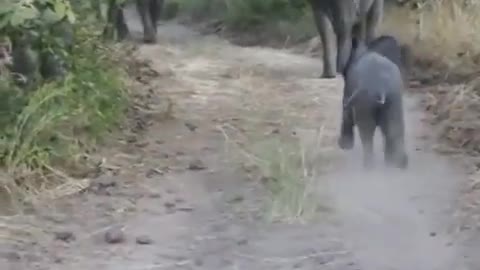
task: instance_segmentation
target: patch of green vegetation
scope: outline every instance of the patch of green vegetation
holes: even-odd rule
[[[78,163],[78,156],[91,150],[124,120],[128,102],[128,98],[123,79],[126,75],[121,64],[121,59],[124,55],[112,45],[101,38],[101,29],[89,5],[79,5],[72,9],[64,0],[26,1],[12,0],[9,13],[5,12],[0,15],[0,22],[3,18],[3,30],[13,42],[15,51],[21,43],[17,38],[27,36],[33,41],[29,55],[40,54],[45,51],[64,60],[66,69],[64,75],[53,79],[37,80],[27,88],[11,78],[16,74],[4,71],[0,75],[0,164],[6,171],[0,182],[0,189],[6,190],[11,198],[20,199],[39,190],[51,188],[63,182],[58,176],[69,177]],[[53,31],[60,21],[65,22],[66,17],[71,27],[71,35],[74,41],[71,46],[64,45],[65,37]],[[37,73],[44,62],[38,62],[39,57],[33,57],[31,62]]]
[[[169,3],[177,3],[179,7],[179,14],[190,17],[195,20],[208,20],[212,19],[222,21],[230,30],[247,32],[252,30],[259,31],[264,35],[282,39],[290,39],[296,41],[308,39],[317,33],[312,20],[310,8],[304,0],[295,1],[287,0],[186,0],[170,0]]]
[[[308,174],[307,169],[302,159],[302,153],[299,146],[295,144],[272,139],[264,142],[256,147],[260,168],[263,173],[266,185],[272,196],[269,205],[269,218],[274,219],[284,219],[288,220],[309,219],[315,217],[316,213],[320,206],[320,202],[315,189],[315,180],[312,175]]]

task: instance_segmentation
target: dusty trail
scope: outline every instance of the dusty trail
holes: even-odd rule
[[[140,45],[139,56],[149,59],[158,74],[148,84],[153,104],[168,95],[175,100],[175,120],[159,120],[153,115],[146,133],[124,148],[112,149],[108,160],[114,170],[94,181],[95,190],[62,200],[54,208],[40,209],[24,220],[43,230],[33,242],[0,244],[0,264],[15,269],[88,269],[92,268],[140,270],[147,269],[254,269],[423,270],[462,270],[461,250],[448,231],[453,203],[466,176],[449,161],[435,154],[430,148],[433,143],[424,138],[428,132],[414,98],[407,101],[408,140],[411,168],[405,172],[377,170],[370,173],[362,173],[358,137],[356,150],[347,155],[336,150],[341,80],[318,80],[320,64],[317,59],[266,48],[240,48],[212,36],[201,36],[178,24],[163,24],[159,30],[159,45]],[[329,195],[321,201],[333,210],[320,213],[320,221],[297,224],[264,222],[262,206],[269,197],[259,181],[251,181],[248,169],[230,158],[231,152],[224,152],[232,131],[243,134],[269,134],[273,137],[294,132],[299,136],[317,131],[322,126],[322,150],[342,168],[320,176],[315,182],[320,192]],[[115,227],[124,227],[126,242],[114,245],[104,243],[103,234]],[[52,234],[64,231],[72,232],[76,239],[70,242],[54,240]],[[135,237],[147,235],[153,242],[149,245],[135,244]],[[132,21],[132,27],[138,32],[140,26]],[[377,164],[381,164],[381,156],[377,155]]]
[[[464,269],[458,246],[450,232],[454,225],[452,218],[455,211],[454,204],[460,193],[460,182],[467,177],[460,169],[452,166],[451,162],[433,152],[431,148],[433,142],[423,138],[429,133],[428,126],[422,123],[422,115],[414,98],[408,97],[406,104],[410,166],[406,172],[379,170],[369,173],[362,172],[357,161],[362,157],[358,147],[354,156],[347,160],[345,169],[330,176],[330,184],[343,225],[346,238],[351,240],[359,263],[366,269]],[[382,149],[379,143],[376,149]],[[382,156],[376,157],[381,161]]]

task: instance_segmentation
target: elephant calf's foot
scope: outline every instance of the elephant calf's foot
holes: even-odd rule
[[[354,138],[353,134],[349,134],[349,135],[342,134],[338,140],[338,144],[341,149],[344,150],[351,150],[354,146]]]
[[[363,162],[363,168],[367,171],[371,171],[373,169],[374,165],[373,159],[365,159]]]
[[[401,169],[407,169],[408,167],[408,156],[405,154],[395,159],[392,157],[389,158],[385,160],[387,167]]]
[[[396,161],[395,164],[394,164],[396,168],[401,169],[407,169],[408,165],[408,158],[406,154],[403,154],[405,155],[401,155]]]

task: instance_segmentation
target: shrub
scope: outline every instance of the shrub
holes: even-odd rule
[[[274,21],[296,21],[304,15],[305,2],[301,1],[277,0],[263,0],[259,1],[253,0],[240,1],[236,0],[225,0],[226,8],[227,11],[225,17],[226,23],[233,27],[243,29],[250,27],[268,23]]]
[[[195,21],[210,20],[214,22],[211,26],[215,27],[218,31],[219,21],[228,31],[224,33],[229,35],[229,39],[235,43],[243,45],[251,44],[257,44],[277,46],[284,46],[286,42],[290,42],[294,43],[307,40],[312,37],[317,33],[311,14],[311,12],[306,0],[222,0],[170,0],[170,3],[167,2],[166,6],[173,5],[178,6],[179,14],[185,18]]]
[[[433,1],[429,4],[418,10],[412,10],[404,8],[398,8],[387,10],[387,14],[382,25],[382,31],[393,34],[398,37],[403,41],[411,45],[417,58],[427,61],[431,67],[440,68],[448,72],[461,73],[469,72],[477,66],[479,62],[480,49],[479,42],[480,36],[476,30],[476,26],[480,24],[480,19],[477,15],[480,10],[480,5],[473,3],[470,4],[462,0],[456,1]],[[402,24],[402,28],[397,26]]]
[[[302,0],[295,1],[289,0],[202,0],[172,0],[170,1],[178,3],[180,10],[197,19],[209,17],[210,18],[215,17],[222,20],[232,28],[243,29],[269,23],[273,21],[295,21],[300,19],[305,13],[306,1]]]
[[[6,1],[8,9],[0,9],[0,26],[5,33],[14,40],[15,51],[15,39],[27,36],[32,39],[33,53],[47,52],[64,60],[68,68],[64,76],[55,80],[40,80],[28,89],[20,86],[12,80],[11,74],[2,73],[0,77],[0,148],[0,166],[4,167],[7,173],[0,183],[0,187],[6,190],[11,198],[21,198],[30,193],[35,193],[44,188],[53,188],[74,173],[79,163],[78,156],[90,150],[121,122],[126,111],[127,97],[123,82],[124,72],[119,61],[120,54],[115,47],[100,38],[101,29],[87,2],[77,3],[73,10],[67,1],[61,0],[13,1]],[[59,22],[66,22],[71,26],[70,33],[74,42],[70,44],[66,43]]]

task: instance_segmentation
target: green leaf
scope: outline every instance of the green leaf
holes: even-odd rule
[[[0,29],[4,29],[9,23],[11,18],[11,14],[7,14],[3,16],[0,19]]]
[[[53,9],[47,8],[42,13],[42,21],[47,24],[53,24],[62,20],[63,16],[61,16],[57,13],[52,10]]]
[[[72,9],[71,6],[68,10],[67,8],[66,14],[68,22],[73,23],[71,24],[75,23],[76,17],[75,19],[75,14]]]
[[[15,12],[11,18],[10,23],[13,27],[17,27],[23,24],[27,21],[33,19],[37,17],[39,13],[37,9],[32,6],[20,6],[15,11]]]
[[[2,1],[2,3],[0,3],[0,15],[4,15],[4,14],[8,13],[13,12],[16,6],[14,3],[10,2],[5,3],[5,1]]]
[[[56,0],[54,4],[54,9],[57,14],[62,18],[67,15],[66,14],[67,8],[65,2]]]

